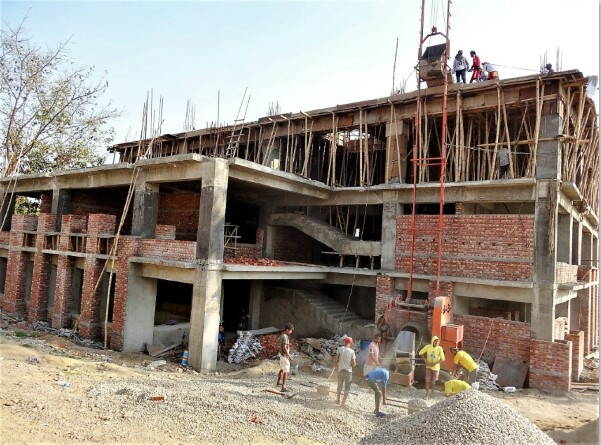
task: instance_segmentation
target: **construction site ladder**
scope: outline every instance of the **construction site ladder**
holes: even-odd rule
[[[246,97],[247,89],[246,87],[232,128],[232,132],[226,138],[226,146],[224,155],[227,158],[237,157],[240,143],[244,130],[244,124],[246,119],[249,101],[250,101],[250,96]],[[241,115],[245,99],[246,99],[246,106],[243,115]]]

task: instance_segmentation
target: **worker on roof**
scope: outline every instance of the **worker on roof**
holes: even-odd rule
[[[453,372],[453,376],[458,377],[461,373],[463,380],[471,384],[475,381],[478,365],[469,354],[465,351],[457,347],[451,347],[450,350],[454,357],[453,361],[455,365]]]
[[[373,338],[373,340],[370,344],[368,348],[368,354],[364,366],[363,371],[363,375],[366,376],[373,370],[380,367],[379,350],[379,345],[382,340],[382,334],[376,333]]]
[[[472,58],[472,65],[469,70],[472,74],[470,81],[471,84],[474,80],[476,81],[480,81],[481,79],[482,73],[482,69],[480,59],[479,57],[474,50],[470,50],[470,55]]]
[[[350,390],[352,379],[352,370],[356,365],[356,356],[355,352],[352,348],[353,340],[351,337],[344,337],[344,347],[338,348],[338,352],[334,359],[334,367],[338,372],[337,401],[337,405],[345,406],[346,401]],[[341,404],[341,394],[344,385],[344,393]]]
[[[389,371],[384,368],[378,368],[368,373],[366,377],[368,381],[370,388],[374,391],[375,399],[375,412],[376,417],[383,417],[384,413],[380,412],[380,402],[381,400],[383,405],[386,405],[386,391],[387,383],[389,379]]]
[[[510,170],[510,155],[509,151],[507,147],[500,147],[498,153],[497,151],[497,156],[499,164],[499,179],[506,179]]]
[[[547,63],[545,66],[545,67],[543,70],[543,74],[551,74],[555,72],[553,68],[551,63]]]
[[[466,71],[468,68],[469,64],[467,60],[463,54],[463,50],[459,50],[457,53],[453,62],[452,72],[456,74],[456,82],[459,83],[459,82],[466,83]]]
[[[431,343],[425,346],[420,350],[418,355],[425,359],[426,371],[425,378],[426,382],[426,398],[432,395],[435,383],[437,382],[439,375],[440,367],[440,363],[445,360],[444,352],[441,346],[439,345],[440,341],[437,336],[432,336]]]
[[[483,71],[483,79],[486,80],[498,80],[499,78],[499,74],[495,66],[492,64],[488,62],[484,62],[482,65]]]
[[[278,344],[280,364],[280,369],[278,375],[278,379],[276,386],[281,385],[281,392],[287,392],[286,384],[288,375],[290,371],[290,364],[291,360],[290,349],[290,341],[289,337],[292,333],[294,329],[293,324],[288,323],[279,338]]]
[[[461,380],[454,379],[446,382],[444,384],[445,395],[448,396],[454,395],[469,389],[471,389],[471,385]]]

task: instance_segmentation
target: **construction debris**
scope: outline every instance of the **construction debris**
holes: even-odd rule
[[[230,350],[228,356],[228,363],[241,363],[251,359],[256,358],[258,353],[263,349],[258,339],[249,331],[245,331],[239,336],[234,345]]]
[[[497,375],[493,374],[490,370],[488,364],[484,361],[480,359],[479,363],[479,367],[476,373],[476,381],[478,382],[480,390],[497,391],[501,391],[501,387],[496,383]]]
[[[37,321],[30,326],[35,330],[54,334],[63,337],[67,338],[83,346],[101,349],[103,345],[99,342],[88,339],[84,339],[79,336],[74,329],[62,328],[54,328],[50,326],[48,322],[41,321]]]
[[[287,263],[280,261],[273,260],[266,258],[254,258],[238,256],[240,257],[236,257],[226,258],[225,262],[229,264],[236,264],[254,266],[286,266]]]
[[[487,444],[497,443],[512,444],[549,445],[554,443],[551,439],[525,417],[503,402],[478,391],[468,390],[438,403],[428,409],[403,418],[395,419],[382,428],[377,429],[374,433],[363,439],[363,444],[416,444],[427,443],[431,445],[439,444],[443,445],[468,443]]]

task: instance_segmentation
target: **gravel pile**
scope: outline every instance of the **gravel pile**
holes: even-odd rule
[[[500,401],[479,391],[469,390],[433,405],[431,408],[404,418],[394,420],[381,429],[363,439],[364,444],[446,444],[511,444],[550,445],[555,443],[532,423],[512,408]]]

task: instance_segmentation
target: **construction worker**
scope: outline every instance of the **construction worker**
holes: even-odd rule
[[[456,378],[460,373],[463,374],[463,380],[471,384],[475,381],[476,373],[478,365],[468,353],[456,347],[449,348],[454,357],[453,361],[455,365],[453,372],[453,374]]]
[[[289,337],[292,333],[294,329],[293,324],[288,323],[279,338],[278,344],[280,364],[280,369],[278,375],[278,380],[276,386],[281,386],[281,392],[287,392],[286,384],[288,375],[290,372],[290,364],[291,360],[290,349],[290,341]]]
[[[474,80],[476,81],[480,81],[481,79],[482,73],[482,69],[479,56],[478,56],[474,50],[470,50],[470,55],[472,58],[472,65],[469,71],[473,73],[472,74],[470,81],[471,84]]]
[[[543,69],[543,74],[551,74],[555,72],[553,68],[551,63],[547,63],[545,66],[544,71]]]
[[[454,379],[448,381],[444,383],[445,395],[448,396],[454,395],[469,389],[471,388],[471,385],[461,380]]]
[[[497,153],[497,156],[499,164],[499,179],[503,179],[507,178],[510,168],[510,156],[509,151],[507,147],[501,147]]]
[[[485,80],[498,80],[499,78],[499,74],[495,66],[488,62],[484,62],[482,65],[483,70],[486,74],[485,76]]]
[[[344,347],[338,348],[338,353],[335,357],[334,362],[334,367],[338,372],[337,399],[337,404],[344,407],[350,390],[352,379],[352,370],[356,365],[356,356],[355,352],[351,347],[353,340],[351,337],[344,337]],[[341,394],[344,385],[344,393],[341,404]]]
[[[379,345],[382,340],[382,335],[378,332],[374,337],[368,348],[368,353],[366,361],[364,365],[363,371],[363,375],[366,376],[373,370],[380,367],[379,352]]]
[[[437,336],[432,336],[431,343],[425,346],[420,350],[418,355],[422,357],[425,361],[426,367],[425,383],[426,391],[426,398],[432,395],[435,383],[437,382],[439,375],[440,367],[440,363],[445,360],[444,352],[441,346],[439,345],[440,341]]]
[[[382,399],[382,404],[386,406],[386,389],[387,383],[389,379],[389,371],[384,368],[376,368],[368,373],[366,377],[368,381],[369,387],[374,391],[375,399],[375,412],[376,417],[384,417],[384,413],[380,412],[380,402]]]
[[[452,72],[456,74],[456,82],[459,83],[459,82],[466,83],[466,71],[468,68],[469,64],[467,60],[463,55],[463,51],[459,50],[454,59],[453,62]]]

